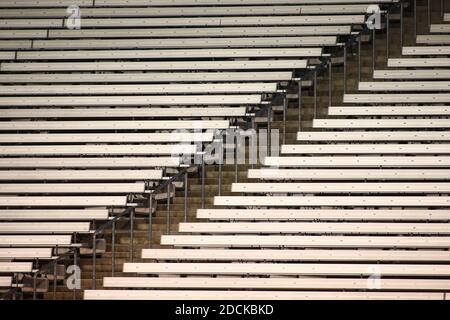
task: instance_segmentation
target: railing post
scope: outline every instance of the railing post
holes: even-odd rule
[[[204,156],[205,156],[204,152],[202,152],[201,159],[202,159],[201,170],[201,207],[202,209],[205,208],[205,174],[206,176],[205,167],[205,160]]]
[[[317,68],[315,68],[314,71],[314,118],[318,117],[317,116]],[[345,84],[345,81],[344,82]]]
[[[53,278],[54,276],[53,283],[53,300],[56,300],[56,296],[57,278],[57,263],[55,259],[55,261],[53,271]],[[58,245],[56,245],[55,250],[55,254],[57,260],[58,254]]]
[[[236,139],[235,146],[234,155],[235,173],[234,171],[235,178],[234,180],[236,184],[238,181],[238,150],[240,139],[240,132],[238,128],[237,127],[233,130],[236,130],[236,136],[235,134]]]
[[[413,43],[416,43],[417,35],[417,0],[414,0],[413,3],[413,31],[414,39]]]
[[[361,39],[361,32],[358,36],[358,83],[361,82]]]
[[[135,210],[133,207],[130,212],[130,248],[129,246],[130,254],[130,259],[131,263],[133,261],[134,251],[134,218]]]
[[[328,98],[329,102],[329,107],[333,106],[332,105],[332,60],[330,56],[329,63],[329,94]]]
[[[184,175],[184,222],[187,222],[188,206],[187,196],[188,194],[188,172],[186,171]]]
[[[390,42],[390,36],[389,32],[390,20],[389,12],[387,10],[386,12],[386,65],[388,64],[389,56],[390,46],[389,48]]]
[[[344,80],[343,82],[344,94],[347,93],[347,45],[348,44],[344,43],[344,52],[343,56],[344,74]]]
[[[404,20],[403,13],[403,0],[400,0],[400,49],[402,53],[403,43],[403,18]]]
[[[427,0],[427,20],[428,26],[427,33],[430,33],[431,21],[431,5],[430,0]]]
[[[116,222],[115,219],[112,223],[112,230],[111,234],[112,234],[111,242],[111,246],[112,256],[111,255],[112,262],[111,260],[112,265],[112,269],[111,276],[114,277],[115,271],[115,251],[116,229]]]
[[[92,237],[93,243],[93,254],[92,261],[93,259],[92,268],[92,289],[95,290],[96,288],[96,232],[94,232]]]
[[[153,204],[153,194],[151,190],[149,193],[149,214],[148,219],[149,223],[148,230],[148,245],[150,249],[152,246],[152,222]]]
[[[272,106],[273,105],[269,104],[267,110],[267,156],[270,156],[271,154],[271,112],[272,114],[271,110]]]
[[[77,267],[78,267],[78,250],[75,246],[74,251],[74,266]],[[77,289],[75,285],[73,288],[73,300],[76,300],[76,289]],[[74,239],[76,243],[77,235],[75,232]]]
[[[218,173],[218,196],[222,195],[221,194],[222,176],[222,164],[224,156],[223,153],[223,137],[220,142],[220,152],[218,168],[219,172]]]
[[[375,26],[372,30],[372,65],[372,75],[373,75],[376,68],[376,29]]]
[[[302,114],[301,116],[302,108],[302,78],[298,79],[298,114],[299,130],[301,130],[301,129],[302,123],[301,125],[302,119]]]
[[[288,105],[287,96],[287,92],[284,92],[283,97],[283,134],[282,141],[284,145],[286,142],[286,125],[287,111]]]
[[[170,197],[171,187],[170,189],[171,183],[169,182],[167,186],[167,208],[166,225],[166,234],[170,234],[170,213],[171,215],[170,209],[171,211],[170,204]]]

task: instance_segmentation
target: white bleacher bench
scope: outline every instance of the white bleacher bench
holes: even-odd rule
[[[81,108],[71,109],[45,108],[33,109],[11,108],[3,110],[0,114],[0,118],[91,118],[102,118],[125,117],[153,117],[151,118],[165,117],[242,117],[246,115],[246,107],[220,107],[180,108],[176,107],[168,108],[125,108]],[[39,94],[45,94],[42,90]],[[69,91],[71,86],[66,89]],[[114,92],[114,87],[111,91]],[[0,92],[2,90],[0,85]],[[53,88],[49,90],[53,91]]]
[[[388,61],[388,67],[446,67],[450,66],[450,59],[446,58],[390,58]]]
[[[17,52],[17,56],[16,60],[46,60],[79,59],[83,60],[90,59],[145,59],[156,58],[160,59],[181,58],[185,59],[190,58],[235,58],[240,57],[259,58],[282,57],[319,57],[322,53],[322,48],[254,48],[244,49],[207,49],[163,50],[120,50],[116,51],[104,50],[60,51],[39,51]],[[8,60],[11,54],[5,53],[3,59]]]
[[[281,221],[335,220],[346,221],[409,221],[413,220],[418,221],[446,221],[450,220],[450,213],[448,210],[406,209],[395,210],[391,209],[267,209],[262,208],[258,209],[197,209],[197,218],[215,220],[237,220],[250,221],[254,220]]]
[[[106,288],[167,288],[177,289],[181,288],[192,289],[267,289],[294,290],[292,289],[302,290],[308,289],[317,290],[364,290],[377,291],[381,289],[386,290],[450,290],[450,280],[438,279],[381,279],[379,286],[368,287],[368,279],[347,279],[313,278],[253,278],[231,277],[222,278],[200,277],[188,277],[184,278],[174,277],[165,278],[151,277],[105,277],[102,285]]]
[[[430,27],[430,32],[433,33],[449,33],[450,31],[450,25],[446,24],[431,24]]]
[[[26,247],[39,246],[70,246],[72,243],[72,237],[69,235],[0,235],[0,246],[22,246]]]
[[[436,45],[441,45],[450,44],[450,36],[447,34],[433,34],[429,35],[418,35],[416,38],[416,42],[417,44]]]
[[[12,278],[10,277],[0,277],[0,287],[11,287],[12,285]]]
[[[271,93],[277,90],[277,83],[222,83],[220,84],[181,84],[145,85],[141,84],[125,85],[79,85],[75,86],[67,85],[34,85],[0,86],[0,95],[53,95],[82,94],[108,94],[112,93],[117,94],[188,94],[211,93]]]
[[[240,16],[228,17],[198,17],[152,18],[124,18],[120,17],[116,18],[83,18],[83,28],[140,27],[168,27],[199,26],[205,27],[212,26],[247,26],[282,25],[328,25],[351,24],[363,24],[365,20],[365,15],[314,15],[310,16],[296,15],[286,15],[284,16],[250,16],[244,17]],[[66,19],[45,18],[39,19],[31,18],[27,19],[18,18],[14,19],[4,19],[0,20],[0,28],[49,28],[62,28],[66,27]]]
[[[277,169],[279,168],[269,169],[266,168],[262,169],[249,169],[247,178],[269,180],[404,180],[445,180],[450,179],[450,169],[337,169],[333,170],[332,168],[326,169]]]
[[[448,46],[414,46],[410,47],[403,47],[402,50],[402,55],[446,55],[450,54],[450,47]]]
[[[252,105],[257,105],[261,103],[261,95],[255,94],[253,95],[204,95],[200,96],[194,95],[162,96],[105,96],[63,96],[41,97],[32,96],[26,97],[0,97],[0,107],[5,107],[48,106],[131,106],[154,105],[237,105],[243,105],[247,104]],[[209,122],[203,121],[205,125]]]
[[[167,235],[162,235],[161,240],[161,245],[169,245],[179,247],[299,247],[322,248],[422,248],[449,248],[450,240],[448,237],[441,237],[429,236],[425,237],[415,236],[334,236],[324,235],[306,236],[264,235]]]
[[[364,222],[360,223],[354,222],[290,222],[288,223],[282,222],[207,222],[201,223],[179,223],[179,232],[186,233],[219,234],[296,234],[311,234],[315,233],[320,234],[413,234],[417,235],[422,234],[437,234],[448,235],[450,232],[450,226],[447,222],[443,223],[400,223]]]
[[[17,273],[24,272],[22,273],[31,272],[32,270],[32,262],[0,262],[0,273]]]
[[[5,41],[0,41],[0,49],[5,50],[14,50],[31,49],[32,47],[32,40],[9,40]]]
[[[218,82],[235,81],[291,81],[293,77],[292,72],[281,71],[263,72],[259,71],[251,72],[235,72],[158,72],[144,73],[140,72],[122,73],[103,73],[99,74],[83,73],[63,73],[47,74],[43,73],[23,74],[16,73],[6,74],[0,74],[0,83],[73,83],[77,82],[80,83],[87,82],[91,83],[106,82],[110,83],[121,82],[137,83],[142,82],[152,83],[177,82],[210,82],[214,81]]]
[[[404,79],[411,80],[416,79],[414,80],[425,79],[450,79],[450,70],[440,69],[432,69],[428,70],[424,69],[418,69],[416,70],[375,70],[373,75],[374,79]]]
[[[126,196],[29,196],[25,197],[13,196],[4,196],[0,198],[0,206],[5,207],[82,207],[105,206],[110,206],[108,207],[117,206],[122,207],[126,206],[128,202]]]
[[[178,167],[181,163],[181,159],[176,157],[110,157],[100,157],[92,158],[88,157],[84,158],[51,158],[47,157],[43,158],[25,158],[22,157],[18,158],[0,158],[0,168],[4,169],[5,168],[140,168],[167,167]],[[130,186],[125,188],[126,184],[121,186],[126,190],[133,190],[137,188]],[[105,190],[112,190],[113,187],[109,187]]]
[[[398,129],[421,128],[450,128],[450,121],[447,119],[313,119],[313,128],[342,129],[387,129],[393,128]]]
[[[379,103],[450,103],[450,94],[446,93],[438,93],[430,94],[432,93],[410,94],[403,94],[399,93],[397,94],[345,94],[343,102],[346,103],[366,104]]]
[[[41,221],[50,220],[60,220],[64,221],[77,220],[81,221],[100,220],[104,220],[108,219],[109,213],[107,209],[0,209],[0,220],[22,221],[20,220],[28,221],[43,220]]]
[[[450,153],[450,144],[441,143],[439,144],[426,144],[422,143],[414,144],[355,144],[343,144],[306,144],[284,145],[281,148],[281,153],[284,154],[394,154],[445,154]]]
[[[148,39],[74,39],[52,40],[10,40],[0,42],[0,48],[5,49],[55,49],[101,49],[114,48],[118,49],[133,48],[141,49],[158,48],[162,48],[166,49],[173,48],[227,48],[250,47],[291,47],[314,46],[335,46],[337,43],[337,36],[320,36],[310,37],[295,36],[291,37],[251,37],[229,38],[208,38]]]
[[[424,82],[426,81],[416,82],[408,82],[404,81],[400,82],[392,82],[385,81],[381,82],[360,82],[359,85],[358,90],[363,91],[448,91],[450,88],[450,81],[432,81]]]
[[[277,167],[322,167],[345,168],[365,167],[369,168],[392,167],[436,167],[438,168],[450,166],[450,157],[444,156],[416,156],[412,157],[400,156],[361,156],[302,156],[280,157],[266,157],[263,165]]]
[[[90,231],[90,222],[0,222],[0,234],[16,234],[20,233],[33,234],[46,233],[57,234],[86,233]]]
[[[142,182],[137,182],[135,183],[71,183],[57,184],[53,183],[15,184],[0,184],[0,194],[26,194],[47,193],[56,194],[85,193],[114,193],[122,194],[145,193],[145,184]]]
[[[0,60],[14,60],[15,58],[15,52],[0,52]]]
[[[263,250],[255,249],[142,249],[142,259],[167,260],[177,260],[181,261],[186,260],[217,261],[322,261],[430,261],[450,261],[450,252],[441,250],[379,250],[374,249],[370,250],[359,250],[344,249],[338,250],[316,249],[303,250],[281,249],[267,249]]]
[[[338,116],[338,115],[353,116],[362,116],[383,115],[416,116],[439,115],[450,115],[450,107],[446,106],[391,106],[387,107],[381,106],[374,106],[364,107],[366,106],[348,107],[344,106],[342,107],[329,107],[328,112],[329,115]]]
[[[312,36],[324,37],[321,42],[327,38],[323,36],[331,36],[346,35],[350,34],[352,29],[351,25],[325,25],[303,26],[292,25],[288,26],[262,26],[234,27],[226,26],[206,27],[156,28],[102,28],[73,30],[61,29],[50,29],[44,34],[41,29],[27,30],[26,29],[4,30],[0,29],[0,39],[3,31],[3,38],[16,39],[28,35],[27,39],[45,39],[49,40],[60,39],[72,39],[109,38],[157,38],[164,38],[168,39],[173,38],[182,38],[191,37],[200,41],[200,38],[211,37],[238,37],[277,36],[281,37],[288,36],[295,36],[299,37]],[[320,44],[320,42],[310,42],[314,43]],[[7,34],[6,31],[12,31]]]
[[[5,8],[14,8],[53,7],[57,8],[62,7],[66,7],[70,5],[75,5],[83,7],[124,7],[134,7],[149,6],[151,7],[166,6],[170,3],[171,6],[181,6],[224,5],[242,5],[242,0],[205,0],[201,1],[191,0],[172,0],[168,2],[163,0],[128,0],[124,2],[124,0],[99,0],[95,1],[95,6],[93,0],[5,0],[1,3],[0,7]],[[378,3],[391,3],[396,0],[247,0],[245,4],[252,5],[300,4],[345,4]]]
[[[38,258],[39,259],[50,259],[53,257],[51,248],[0,248],[0,259],[34,259]]]
[[[366,264],[315,264],[311,263],[297,264],[275,263],[208,263],[207,262],[194,264],[186,263],[124,263],[123,272],[130,272],[141,274],[193,274],[197,275],[206,274],[214,274],[235,275],[240,274],[263,275],[329,275],[362,276],[371,276],[374,272],[374,266]],[[376,267],[381,276],[450,276],[450,271],[447,265],[434,265],[428,264],[424,265],[404,264],[400,265],[388,264],[377,264]]]
[[[367,4],[341,5],[296,5],[282,6],[278,5],[264,6],[252,6],[249,11],[249,7],[241,4],[240,6],[224,7],[151,7],[134,8],[132,7],[112,8],[94,7],[83,8],[83,16],[88,17],[143,17],[174,16],[225,16],[236,15],[240,16],[249,15],[262,15],[315,14],[365,14],[368,6]],[[0,17],[5,18],[13,18],[17,17],[26,18],[63,18],[67,16],[66,8],[38,9],[0,9]]]
[[[45,181],[56,180],[140,180],[144,181],[153,180],[158,180],[162,178],[162,170],[150,170],[146,169],[138,170],[140,169],[132,170],[97,170],[93,169],[79,170],[54,170],[49,169],[45,170],[10,170],[0,171],[0,180],[22,181],[27,180],[41,180]]]
[[[212,131],[198,132],[189,133],[185,132],[178,132],[162,132],[140,133],[77,133],[77,135],[66,133],[35,133],[3,134],[0,135],[0,143],[57,143],[87,143],[91,142],[102,143],[110,143],[119,142],[123,144],[132,142],[149,143],[184,142],[209,142],[213,140],[214,134]],[[7,114],[12,109],[4,109],[5,113]],[[149,159],[150,162],[159,160],[153,159]],[[35,111],[44,109],[32,109]],[[119,109],[111,109],[115,110]]]
[[[323,132],[311,132],[303,131],[297,133],[297,140],[303,142],[316,141],[392,141],[450,141],[450,132],[442,131],[367,131],[349,131],[329,132],[331,131]]]
[[[148,155],[167,154],[171,155],[192,154],[196,153],[196,146],[188,144],[176,144],[172,145],[168,144],[164,145],[129,145],[124,144],[120,145],[49,145],[19,146],[0,146],[0,155],[7,155],[11,156],[18,155]],[[125,160],[117,160],[119,162]],[[174,160],[173,164],[178,160]],[[82,163],[83,159],[79,161]]]
[[[233,192],[238,192],[261,193],[267,192],[272,193],[327,193],[429,193],[427,192],[434,193],[439,192],[446,193],[450,193],[450,183],[413,183],[371,183],[365,182],[367,183],[233,183],[231,190]],[[1,193],[3,188],[0,184],[0,191]]]
[[[445,22],[449,22],[450,20],[450,14],[448,13],[444,13],[444,20]]]
[[[241,291],[219,290],[119,290],[84,290],[84,300],[200,300],[292,300],[389,300],[443,300],[445,295],[444,293],[416,292],[349,292],[337,291],[333,292],[309,291],[301,291],[297,292],[293,291],[259,291],[247,290]]]
[[[435,207],[450,206],[450,198],[445,196],[214,196],[214,205],[221,206],[263,206],[278,207],[301,206],[369,206],[412,207],[416,206],[429,207]]]
[[[277,69],[303,69],[307,67],[307,60],[302,60],[292,59],[290,60],[285,59],[281,60],[274,60],[222,61],[160,61],[156,62],[152,61],[148,62],[88,62],[4,62],[0,64],[0,68],[4,72],[57,71],[105,71],[109,70],[118,71],[128,71],[133,70],[144,71],[153,70],[157,71],[164,70],[237,70],[260,69],[272,70]],[[182,85],[181,88],[186,88],[186,85]]]
[[[209,129],[225,129],[229,128],[229,120],[183,120],[134,120],[100,121],[88,120],[86,121],[5,121],[0,123],[0,131],[19,130],[99,130],[174,130],[178,129],[195,130],[199,131]]]

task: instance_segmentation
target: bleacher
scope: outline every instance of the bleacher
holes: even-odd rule
[[[0,292],[21,292],[24,298],[57,297],[63,277],[57,267],[67,263],[81,266],[83,299],[216,300],[255,299],[444,299],[450,287],[449,261],[450,119],[450,76],[448,14],[428,22],[426,35],[420,29],[411,46],[404,28],[403,10],[412,10],[413,1],[377,0],[47,0],[5,0],[0,3]],[[226,132],[236,129],[281,129],[281,155],[268,154],[259,166],[237,165],[222,178],[226,166],[205,164],[205,151],[215,143],[236,150],[224,143]],[[383,23],[381,31],[367,29],[368,6],[379,4]],[[80,25],[73,27],[66,8],[75,5],[80,12]],[[219,188],[211,203],[205,198]],[[388,32],[395,27],[401,41]],[[271,151],[271,139],[262,147]],[[379,48],[383,36],[387,47]],[[201,164],[190,161],[200,156]],[[190,217],[188,206],[197,213]],[[155,235],[161,242],[151,243]]]

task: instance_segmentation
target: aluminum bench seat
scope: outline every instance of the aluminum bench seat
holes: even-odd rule
[[[54,170],[49,169],[45,170],[6,170],[0,171],[0,180],[5,181],[5,180],[16,181],[38,180],[42,181],[63,180],[140,180],[145,181],[162,179],[162,170],[137,169],[135,170],[97,170],[93,169],[79,170]]]
[[[133,70],[136,71],[147,71],[152,70],[156,71],[167,70],[238,70],[263,69],[267,70],[286,69],[305,69],[307,66],[307,60],[295,59],[283,59],[281,60],[274,60],[222,61],[147,61],[141,61],[123,62],[119,61],[113,62],[23,62],[2,62],[0,66],[3,72],[27,72],[44,71],[48,72],[55,71],[127,71]],[[186,88],[186,85],[181,86]]]
[[[187,223],[180,223],[178,230],[181,233],[221,234],[401,234],[428,235],[432,234],[439,235],[450,235],[450,227],[447,222],[441,223],[410,223],[388,222],[290,222],[289,223],[283,222],[189,222]]]
[[[31,51],[17,52],[16,60],[61,60],[74,59],[78,60],[113,59],[150,59],[154,58],[161,59],[181,58],[185,59],[192,58],[236,58],[240,57],[257,58],[284,57],[318,57],[322,55],[322,48],[279,48],[275,49],[271,48],[244,48],[242,49],[170,49],[148,50],[119,50],[115,51],[107,50],[80,50],[58,51]],[[5,60],[9,59],[13,53],[6,52],[0,56]]]
[[[0,248],[0,259],[51,259],[53,256],[52,252],[52,248]]]
[[[407,70],[400,69],[396,70],[375,70],[373,75],[374,79],[380,79],[417,80],[428,79],[426,80],[439,79],[450,79],[450,70],[440,69],[427,69]]]
[[[0,206],[5,207],[93,207],[97,206],[101,207],[104,206],[111,207],[115,206],[122,207],[126,206],[128,202],[126,196],[29,196],[25,197],[13,196],[4,196],[0,198]]]
[[[268,157],[264,158],[264,165],[276,167],[286,167],[299,168],[304,167],[319,168],[323,167],[342,168],[380,168],[399,167],[403,168],[412,167],[424,167],[426,168],[431,167],[441,168],[450,166],[450,158],[446,156],[389,156],[383,155],[382,157],[376,156],[364,156],[358,155],[356,156],[301,156],[279,157]]]
[[[385,81],[381,82],[360,82],[359,85],[358,90],[363,91],[450,91],[450,81],[422,81],[418,82],[414,81],[399,81],[395,82],[389,81]]]
[[[450,67],[450,59],[446,58],[390,58],[388,61],[388,67],[425,67]]]
[[[350,144],[343,143],[333,144],[314,144],[305,144],[283,145],[281,148],[281,154],[445,154],[450,152],[450,144],[440,143],[427,143],[405,144],[381,144],[374,144],[364,143],[358,144],[354,143]]]
[[[5,287],[7,288],[12,286],[12,278],[10,277],[0,277],[0,287],[5,288]]]
[[[275,168],[273,169],[266,168],[262,169],[249,169],[247,178],[269,180],[446,180],[450,179],[450,170],[446,169],[350,169],[334,169],[330,168],[324,169],[283,169]]]
[[[450,132],[446,131],[384,131],[380,130],[378,131],[326,131],[318,132],[310,131],[312,132],[304,131],[298,132],[297,139],[300,142],[337,141],[341,142],[365,141],[363,142],[394,141],[450,141]]]
[[[231,192],[262,193],[348,193],[450,193],[450,183],[441,183],[435,182],[431,183],[417,182],[401,183],[403,182],[375,183],[371,182],[359,183],[349,182],[331,183],[264,183],[232,183]],[[0,184],[0,193],[4,188]]]
[[[363,106],[349,107],[344,106],[342,107],[329,107],[328,112],[329,116],[336,116],[340,115],[345,116],[382,116],[386,115],[405,116],[427,116],[432,115],[436,116],[443,115],[450,115],[450,107],[442,106],[425,106],[423,107],[419,106],[417,107],[413,106],[397,107],[371,106],[367,107]]]
[[[87,120],[85,121],[4,121],[0,123],[0,131],[31,130],[29,131],[44,130],[58,130],[62,131],[79,130],[165,130],[174,130],[178,129],[193,130],[222,129],[227,129],[229,126],[229,120],[166,120],[119,120],[115,121],[109,120],[103,121]]]
[[[188,277],[184,278],[174,277],[165,278],[151,277],[105,277],[103,283],[103,288],[147,288],[155,289],[159,288],[168,289],[242,289],[270,290],[274,289],[279,290],[364,290],[372,291],[391,290],[406,290],[421,291],[450,290],[450,280],[444,279],[384,279],[380,280],[380,287],[368,287],[368,279],[350,279],[310,278],[306,277],[298,278],[256,278],[230,277],[222,278],[200,277]]]
[[[253,207],[253,206],[272,207],[309,207],[314,206],[347,207],[349,206],[362,207],[446,207],[450,206],[450,198],[445,196],[214,196],[214,205],[219,206]]]
[[[337,44],[337,36],[312,36],[280,37],[269,37],[203,38],[163,39],[152,38],[154,39],[142,39],[138,38],[130,39],[89,39],[37,40],[29,41],[31,40],[15,40],[1,41],[0,48],[5,49],[50,49],[100,49],[129,49],[134,48],[138,49],[161,48],[167,49],[172,48],[215,48],[274,47],[333,46]]]
[[[47,233],[52,234],[63,234],[82,233],[86,233],[90,231],[90,222],[0,222],[0,234],[43,234]]]
[[[418,93],[410,94],[406,94],[399,93],[397,94],[345,94],[343,102],[346,103],[364,104],[383,103],[446,103],[450,102],[450,94],[446,93],[426,93],[416,94]]]
[[[0,209],[0,220],[19,221],[56,221],[80,221],[103,220],[107,220],[109,216],[109,211],[106,209],[96,208],[98,209]]]
[[[24,74],[16,73],[0,74],[0,83],[99,83],[114,83],[118,82],[133,83],[141,83],[139,82],[152,83],[177,82],[179,83],[192,82],[254,81],[291,81],[293,77],[292,72],[282,71],[271,71],[263,72],[259,71],[249,72],[242,71],[238,72],[154,72],[144,73],[140,72],[118,73],[58,73],[50,74],[42,73]]]
[[[416,43],[418,44],[433,45],[443,45],[450,44],[450,36],[447,34],[433,34],[429,35],[418,35],[416,38]]]
[[[353,27],[349,24],[341,25],[301,25],[251,26],[244,27],[240,26],[213,26],[205,27],[187,26],[166,28],[158,27],[148,28],[147,26],[138,28],[121,27],[113,28],[101,28],[73,30],[59,29],[47,29],[44,38],[41,29],[32,29],[12,30],[21,32],[17,35],[23,34],[27,31],[31,34],[32,38],[38,40],[42,39],[49,40],[78,39],[82,39],[86,40],[96,38],[104,39],[123,38],[141,38],[145,39],[152,38],[158,39],[183,38],[191,38],[199,41],[203,38],[207,37],[211,39],[227,37],[283,37],[290,36],[305,37],[312,36],[325,37],[315,43],[319,44],[329,36],[350,35]],[[7,29],[0,29],[0,38],[2,31],[5,32],[4,36],[14,40],[16,38],[10,34],[6,33]],[[306,41],[313,41],[313,39],[303,39]]]
[[[448,266],[444,265],[425,265],[403,264],[399,265],[389,264],[377,264],[376,266],[364,264],[315,264],[311,263],[297,264],[275,263],[198,263],[196,264],[179,262],[181,263],[124,263],[123,272],[127,272],[141,274],[184,274],[188,275],[217,274],[235,275],[239,274],[254,275],[328,275],[357,276],[369,276],[373,274],[375,268],[382,276],[449,276],[450,272]]]
[[[15,184],[0,184],[0,194],[73,194],[77,193],[114,194],[131,194],[135,193],[137,194],[145,192],[145,184],[142,182],[137,182],[135,183],[57,183],[37,183]]]
[[[425,209],[402,209],[398,210],[388,209],[279,209],[281,208],[273,209],[262,208],[256,209],[197,209],[197,218],[202,219],[216,220],[257,221],[347,221],[446,221],[450,220],[450,211],[442,209],[431,210]]]
[[[284,292],[269,290],[271,291],[253,291],[245,290],[241,291],[219,290],[84,290],[84,300],[285,300],[391,300],[443,300],[446,294],[440,293],[394,292],[351,292],[333,291],[326,292],[318,291]]]
[[[18,145],[10,146],[0,146],[0,155],[17,156],[25,156],[64,155],[68,156],[81,155],[159,155],[192,154],[196,154],[196,146],[188,144],[172,144],[158,145],[154,144],[142,145],[133,145],[121,144],[117,145],[47,145],[22,146]],[[174,162],[168,162],[168,164],[176,164],[175,159]],[[118,160],[118,162],[127,160]],[[79,161],[82,163],[83,159]]]
[[[34,96],[20,97],[0,97],[0,107],[29,107],[42,106],[46,107],[51,106],[131,106],[154,105],[208,105],[257,105],[261,104],[261,95],[257,94],[251,95],[183,95],[173,96],[169,95],[159,96],[150,95],[134,96],[60,96],[38,97]]]
[[[448,46],[412,46],[408,47],[403,47],[402,50],[402,55],[446,55],[450,54],[450,47]]]
[[[35,246],[39,247],[41,246],[45,247],[60,246],[70,246],[72,243],[72,235],[0,235],[0,246],[11,246],[26,247]]]
[[[183,107],[159,108],[125,108],[75,108],[71,109],[63,108],[43,108],[35,109],[13,108],[4,109],[0,114],[0,118],[98,118],[131,117],[135,118],[140,117],[156,118],[167,117],[187,117],[244,117],[246,114],[246,107],[199,107],[187,108]],[[71,86],[67,86],[69,91]],[[39,94],[44,94],[42,90]]]
[[[31,272],[33,268],[32,263],[33,262],[0,262],[0,273],[27,273]]]
[[[447,119],[313,119],[313,128],[340,129],[404,129],[435,129],[450,128],[450,121]]]
[[[184,132],[162,132],[140,133],[78,133],[74,135],[70,133],[27,133],[5,134],[0,134],[0,142],[5,144],[12,143],[26,143],[30,144],[37,143],[41,144],[46,143],[105,143],[154,143],[181,142],[208,142],[212,141],[214,137],[214,133],[209,130],[204,132],[195,132],[191,134]],[[4,109],[6,115],[12,109]],[[17,110],[18,113],[22,114],[22,111]],[[158,160],[149,160],[153,162]]]
[[[142,259],[149,259],[165,261],[175,260],[180,261],[188,260],[211,261],[312,261],[412,261],[450,261],[450,252],[443,250],[379,250],[375,249],[365,250],[359,250],[343,249],[339,250],[317,249],[300,250],[290,249],[266,249],[262,250],[256,249],[142,249]]]
[[[172,167],[177,167],[181,165],[181,159],[176,157],[101,157],[89,157],[83,158],[77,157],[73,158],[61,157],[62,158],[52,157],[38,158],[34,157],[24,158],[26,157],[14,158],[0,158],[0,168],[5,169],[10,168],[137,168]],[[121,185],[127,190],[136,189],[133,187],[130,189],[124,187],[127,185]]]
[[[90,17],[148,17],[171,16],[222,16],[237,15],[241,16],[246,15],[277,15],[300,14],[356,14],[360,13],[365,14],[368,6],[367,4],[341,5],[296,5],[282,6],[278,5],[252,6],[250,11],[247,6],[241,4],[240,6],[224,7],[151,7],[136,8],[130,7],[115,8],[93,7],[83,8],[83,16]],[[27,9],[4,9],[0,10],[0,17],[5,18],[13,18],[19,16],[23,18],[64,18],[67,14],[65,8],[37,9]]]
[[[161,240],[161,245],[170,245],[178,247],[272,247],[276,247],[287,248],[291,247],[314,248],[394,248],[448,248],[450,241],[449,237],[441,237],[429,236],[425,237],[411,236],[332,236],[328,235],[302,236],[274,235],[172,235],[162,235]]]

